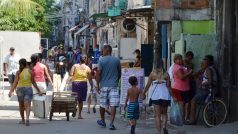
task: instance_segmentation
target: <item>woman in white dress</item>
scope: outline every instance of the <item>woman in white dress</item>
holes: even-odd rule
[[[170,86],[170,81],[169,77],[167,73],[164,69],[160,68],[157,68],[153,70],[149,76],[149,78],[147,84],[143,93],[144,99],[146,95],[146,94],[152,84],[152,92],[150,98],[150,105],[152,105],[154,106],[155,116],[155,121],[157,130],[157,134],[161,134],[161,127],[163,127],[163,132],[164,134],[168,134],[167,125],[167,117],[168,119],[167,112],[168,106],[170,106],[171,97],[172,93]]]

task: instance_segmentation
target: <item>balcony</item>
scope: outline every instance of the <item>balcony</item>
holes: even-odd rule
[[[141,9],[150,9],[151,7],[152,0],[128,0],[127,10],[128,8],[128,10]]]

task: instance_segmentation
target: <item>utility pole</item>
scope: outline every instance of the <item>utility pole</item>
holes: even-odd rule
[[[159,29],[160,26],[157,20],[158,20],[157,17],[156,13],[157,7],[156,9],[157,4],[155,0],[154,7],[154,14],[155,12],[154,17],[154,19],[155,23],[154,21],[155,25],[154,23],[155,28],[154,41],[154,54],[153,65],[153,69],[156,69],[157,67],[161,67],[163,66],[158,64],[162,64],[161,59],[161,55],[160,57],[161,51],[161,46],[160,42],[161,43],[160,39],[161,37],[159,31],[160,27]]]

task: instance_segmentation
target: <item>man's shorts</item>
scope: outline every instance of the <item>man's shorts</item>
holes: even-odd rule
[[[139,119],[139,103],[137,102],[130,102],[128,106],[127,115],[127,119],[130,120],[135,120]]]
[[[120,98],[119,91],[118,87],[103,87],[101,88],[100,99],[100,107],[107,108],[110,106],[113,106],[118,107],[120,102]]]
[[[206,101],[205,100],[209,93],[209,90],[201,88],[201,89],[198,90],[196,95],[195,95],[193,99],[196,103],[201,104],[202,104]]]
[[[15,79],[15,75],[13,74],[9,74],[8,77],[8,82],[11,84],[13,84]]]
[[[16,92],[17,94],[18,101],[32,101],[33,97],[33,92],[32,87],[18,87]]]

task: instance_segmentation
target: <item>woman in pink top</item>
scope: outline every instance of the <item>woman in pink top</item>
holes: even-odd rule
[[[39,58],[37,54],[35,54],[31,56],[32,67],[32,71],[35,82],[36,80],[37,86],[38,86],[42,93],[46,93],[46,87],[47,89],[46,82],[46,78],[48,79],[51,84],[52,84],[52,81],[50,75],[49,75],[47,67],[43,64],[39,62]],[[32,91],[35,92],[35,90]]]
[[[185,112],[185,103],[187,100],[189,96],[189,76],[191,75],[192,71],[193,70],[189,70],[183,66],[183,62],[182,55],[178,54],[177,53],[174,57],[174,64],[175,62],[173,69],[173,74],[174,82],[172,86],[172,90],[174,98],[177,99],[174,101],[177,101],[180,107],[183,118],[185,120],[184,114]]]

